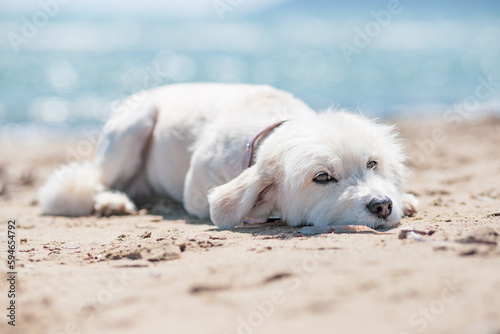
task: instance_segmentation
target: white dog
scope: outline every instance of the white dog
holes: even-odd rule
[[[266,86],[218,84],[185,84],[167,86],[131,96],[104,127],[94,161],[66,166],[55,172],[40,190],[39,201],[45,214],[65,216],[131,214],[137,210],[134,203],[142,203],[153,197],[169,197],[183,203],[187,212],[200,218],[210,218],[219,228],[233,228],[246,220],[265,221],[271,216],[278,216],[292,226],[361,224],[373,227],[391,227],[398,223],[403,214],[413,214],[417,203],[414,197],[403,192],[405,171],[402,147],[391,126],[377,124],[361,116],[340,112],[329,111],[317,113],[288,93]]]

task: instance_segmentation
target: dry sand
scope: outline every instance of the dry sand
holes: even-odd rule
[[[7,281],[3,277],[0,284],[0,333],[320,333],[500,333],[500,217],[500,120],[489,120],[456,126],[423,121],[399,123],[409,152],[412,157],[410,187],[422,203],[415,217],[403,219],[400,226],[386,234],[323,234],[315,236],[303,236],[298,229],[278,223],[219,232],[210,222],[191,219],[174,205],[157,202],[148,215],[104,218],[88,217],[81,218],[43,217],[36,203],[36,190],[57,162],[65,162],[67,147],[76,147],[78,142],[45,144],[26,146],[4,143],[0,146],[1,183],[4,190],[0,197],[1,227],[0,231],[2,272],[6,272],[6,225],[9,218],[17,218],[18,248],[17,317],[15,329],[7,325]],[[399,239],[400,228],[410,226],[427,234],[411,234],[405,239]]]

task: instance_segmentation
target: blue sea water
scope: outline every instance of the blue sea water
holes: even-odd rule
[[[365,114],[382,118],[440,116],[447,110],[464,108],[473,113],[496,112],[500,111],[500,1],[340,1],[277,1],[275,5],[252,11],[245,11],[246,1],[210,1],[209,12],[195,16],[181,16],[163,15],[153,9],[140,12],[102,12],[61,5],[56,13],[45,21],[40,1],[27,9],[11,9],[0,4],[0,124],[37,124],[57,127],[71,125],[97,125],[104,121],[120,99],[138,90],[172,83],[205,81],[268,84],[291,92],[316,109],[323,109],[331,106],[358,109]],[[29,24],[35,25],[35,32],[29,30]]]

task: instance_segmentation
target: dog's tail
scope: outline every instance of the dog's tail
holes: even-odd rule
[[[100,173],[98,168],[91,162],[84,162],[82,163],[73,163],[61,167],[52,174],[38,192],[38,200],[43,210],[43,213],[47,215],[72,216],[82,216],[91,215],[94,210],[94,198],[99,192],[103,191],[104,188],[100,181]]]

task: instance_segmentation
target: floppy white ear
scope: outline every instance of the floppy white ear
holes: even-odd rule
[[[258,172],[256,165],[247,169],[236,178],[225,184],[214,188],[209,192],[208,197],[210,208],[210,216],[213,223],[220,228],[227,229],[242,224],[245,218],[267,219],[273,207],[272,193],[274,186],[273,181],[270,177]]]

